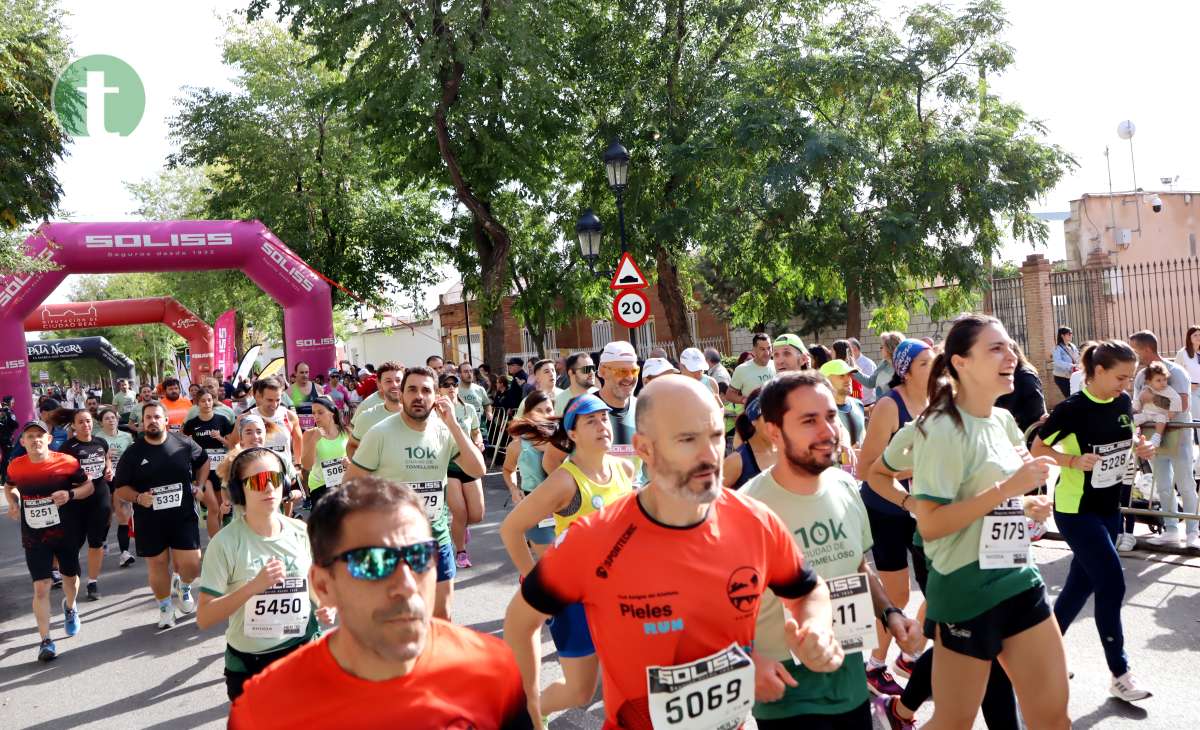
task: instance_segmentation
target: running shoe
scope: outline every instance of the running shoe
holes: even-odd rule
[[[38,660],[44,662],[48,662],[56,658],[56,644],[48,637],[41,639],[39,649]]]
[[[1187,537],[1186,542],[1186,547],[1190,549],[1200,549],[1200,535],[1193,534]]]
[[[77,635],[80,629],[80,622],[77,609],[67,607],[64,598],[62,605],[64,616],[64,629],[67,636],[70,637]]]
[[[900,698],[896,696],[885,696],[872,697],[872,706],[875,715],[884,721],[885,726],[891,730],[915,730],[916,726],[915,720],[905,720],[896,713],[895,708]]]
[[[122,568],[126,568],[131,565],[135,562],[135,558],[127,551],[123,551],[121,557],[119,566]]]
[[[462,569],[472,567],[472,564],[469,555],[465,549],[456,553],[456,567]]]
[[[916,660],[908,658],[905,654],[901,653],[897,658],[893,665],[893,671],[894,675],[907,679],[911,677],[911,675],[915,668]]]
[[[98,582],[94,581],[89,581],[87,584],[87,599],[90,601],[96,601],[100,600],[101,596],[98,586]]]
[[[1044,523],[1032,519],[1028,519],[1028,529],[1031,542],[1035,542],[1040,540],[1045,536],[1047,529]]]
[[[899,695],[903,693],[904,688],[897,684],[892,674],[888,671],[886,666],[866,670],[868,687],[871,693],[877,696],[894,695]]]
[[[52,588],[61,588],[63,581],[63,577],[61,573],[57,570],[52,570]]]
[[[1129,533],[1122,533],[1117,537],[1116,544],[1116,549],[1120,552],[1130,552],[1136,549],[1137,543],[1136,537]]]
[[[168,601],[167,603],[160,603],[159,608],[159,615],[157,627],[161,629],[166,628],[174,628],[176,621],[175,607]]]
[[[192,593],[191,586],[182,584],[181,582],[176,582],[176,594],[179,598],[181,611],[186,614],[192,614],[196,609],[196,603]]]
[[[1183,542],[1181,536],[1177,530],[1169,530],[1169,529],[1160,534],[1147,538],[1147,543],[1154,546],[1163,547],[1181,547]]]
[[[1127,671],[1123,676],[1113,678],[1109,690],[1111,695],[1121,700],[1128,702],[1133,702],[1145,699],[1151,697],[1152,693],[1139,687],[1133,676],[1131,671]]]

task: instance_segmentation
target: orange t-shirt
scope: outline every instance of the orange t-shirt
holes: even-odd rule
[[[277,661],[247,682],[244,694],[233,704],[228,727],[235,730],[353,728],[510,729],[531,727],[521,678],[512,652],[502,640],[433,617],[424,649],[409,675],[377,683],[352,676],[339,666],[328,647],[330,634]]]
[[[173,402],[164,397],[160,401],[167,413],[169,430],[172,432],[180,432],[186,419],[187,412],[193,407],[192,402],[186,397],[182,396]]]
[[[582,602],[603,672],[605,728],[650,729],[647,666],[672,666],[705,658],[735,643],[744,648],[752,647],[761,593],[768,586],[780,597],[797,598],[808,594],[816,586],[816,576],[806,564],[787,526],[761,502],[724,488],[702,523],[685,529],[658,524],[644,511],[636,494],[623,498],[573,524],[537,564],[522,585],[522,595],[536,610],[555,616],[571,603]]]

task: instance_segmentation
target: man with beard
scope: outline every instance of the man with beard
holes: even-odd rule
[[[136,410],[138,401],[136,394],[130,390],[128,381],[124,379],[118,379],[116,383],[116,389],[113,396],[113,404],[119,417],[120,423],[124,424],[128,422],[130,414]]]
[[[301,432],[297,415],[282,405],[282,387],[279,381],[272,376],[255,380],[251,390],[255,405],[244,412],[239,420],[246,414],[257,414],[265,421],[272,421],[279,429],[277,436],[267,442],[267,446],[284,456],[293,466],[297,474],[301,471],[300,456],[302,451]],[[239,440],[240,425],[226,437],[227,447],[232,448]]]
[[[183,423],[187,420],[187,413],[192,407],[192,402],[187,398],[182,397],[181,383],[178,379],[171,377],[163,381],[164,398],[162,404],[166,411],[168,420],[168,428],[173,433],[181,432]]]
[[[635,350],[629,342],[617,339],[607,344],[601,353],[599,373],[602,383],[597,395],[610,407],[609,417],[612,434],[612,445],[609,451],[611,455],[629,459],[633,462],[636,472],[641,473],[641,459],[635,454],[634,441],[637,398],[632,394],[638,383],[639,368]],[[566,457],[566,453],[551,445],[546,450],[543,460],[544,471],[548,474],[552,473]]]
[[[874,619],[885,622],[889,632],[906,651],[919,653],[925,641],[915,622],[889,599],[880,580],[863,556],[873,543],[868,517],[855,480],[835,466],[840,446],[839,414],[833,393],[824,377],[810,370],[782,374],[764,387],[759,397],[765,431],[781,457],[775,466],[743,485],[741,492],[764,503],[783,520],[814,571],[826,581],[834,595],[835,633],[846,654],[869,651],[876,641]],[[754,647],[770,664],[764,680],[773,685],[772,691],[760,696],[753,713],[760,729],[791,727],[833,727],[848,730],[869,730],[873,727],[866,673],[861,657],[853,657],[834,673],[815,673],[791,658],[785,639],[785,617],[773,592],[766,591],[758,614]],[[886,708],[893,698],[881,696],[879,702]]]
[[[566,368],[569,381],[568,387],[557,395],[554,400],[554,412],[556,416],[562,416],[569,402],[580,395],[594,391],[596,379],[596,368],[589,354],[585,352],[577,352],[568,357],[566,361]]]
[[[539,717],[538,692],[540,685],[539,629],[545,619],[575,602],[583,603],[603,672],[606,728],[677,727],[686,717],[698,727],[737,727],[748,716],[756,696],[777,689],[781,679],[770,671],[773,664],[753,651],[755,619],[764,590],[769,586],[793,615],[783,626],[784,644],[812,671],[831,672],[842,666],[842,648],[833,635],[830,596],[825,584],[805,562],[787,527],[762,503],[721,487],[724,438],[721,411],[705,386],[680,375],[665,375],[642,390],[634,447],[647,466],[650,480],[644,488],[575,523],[537,563],[508,607],[503,633],[520,665],[531,717]]]
[[[807,349],[798,335],[788,333],[778,336],[772,345],[772,360],[777,375],[786,372],[798,371],[810,367],[810,357]]]
[[[765,333],[756,333],[752,338],[752,348],[753,358],[736,367],[731,378],[731,383],[724,394],[726,401],[737,404],[745,404],[748,394],[775,377],[776,371],[772,358],[772,350],[771,341]]]
[[[211,393],[213,397],[213,408],[216,413],[224,417],[232,424],[236,421],[237,415],[232,407],[226,405],[222,402],[223,392],[221,381],[213,376],[204,378],[200,391]],[[185,424],[197,416],[200,412],[199,405],[200,395],[197,398],[188,412],[185,420]]]
[[[315,426],[311,403],[321,394],[316,384],[310,378],[310,367],[307,363],[301,362],[295,366],[292,384],[289,392],[289,396],[298,416],[302,430],[306,430]]]
[[[367,431],[353,456],[347,477],[352,478],[374,474],[382,478],[408,485],[421,499],[437,543],[437,582],[434,612],[435,617],[449,620],[456,564],[449,527],[449,516],[446,507],[446,480],[452,459],[464,474],[473,479],[481,478],[486,471],[483,455],[457,421],[453,405],[448,398],[437,396],[437,376],[430,368],[411,368],[405,372],[401,382],[402,412],[386,417]]]
[[[133,504],[137,536],[137,554],[147,560],[149,585],[159,605],[158,628],[169,628],[175,625],[176,614],[171,595],[174,589],[184,613],[192,613],[196,606],[190,585],[200,574],[200,540],[195,495],[201,495],[211,512],[219,509],[215,496],[203,489],[210,469],[207,454],[198,444],[167,431],[167,411],[160,402],[150,402],[142,407],[143,437],[132,444],[120,458],[113,481],[116,496]],[[173,582],[170,565],[179,573]]]
[[[366,433],[376,424],[388,417],[401,412],[401,381],[405,371],[398,363],[387,361],[378,366],[376,370],[378,382],[377,399],[374,405],[368,405],[366,399],[355,413],[351,421],[351,436],[347,444],[347,458],[353,457]]]
[[[475,372],[470,363],[464,362],[457,367],[460,378],[458,395],[463,401],[475,407],[477,412],[487,421],[491,421],[492,413],[491,400],[485,388],[475,382]]]
[[[321,605],[337,609],[339,628],[276,662],[247,682],[230,715],[229,727],[236,730],[307,727],[488,728],[515,730],[533,727],[512,653],[499,639],[456,626],[431,614],[436,592],[434,564],[438,550],[421,498],[406,486],[370,477],[357,477],[322,499],[313,510],[308,529],[314,561],[309,574],[313,592]],[[280,697],[302,697],[302,702],[280,702]]]

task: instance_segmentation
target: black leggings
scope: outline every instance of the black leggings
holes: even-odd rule
[[[301,642],[277,651],[255,654],[241,652],[227,645],[226,650],[240,659],[248,671],[244,672],[238,672],[228,669],[224,670],[228,696],[231,702],[235,700],[243,693],[244,685],[247,681],[260,672],[273,662],[304,646],[304,642]]]

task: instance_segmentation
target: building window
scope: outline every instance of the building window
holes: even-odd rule
[[[593,321],[591,322],[592,340],[592,350],[600,350],[612,341],[612,322],[607,320]]]
[[[656,317],[652,315],[646,321],[640,328],[640,332],[644,333],[646,342],[657,344],[658,339],[656,333]]]
[[[468,350],[467,341],[467,337],[465,334],[457,335],[457,355],[456,362],[460,363],[468,361],[468,352],[473,360],[472,364],[476,364],[482,361],[481,335],[473,332],[470,336],[470,350]]]

